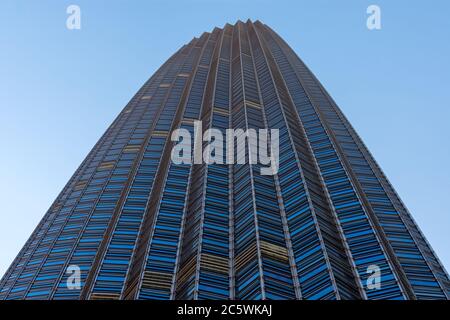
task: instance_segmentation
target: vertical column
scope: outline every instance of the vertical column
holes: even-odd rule
[[[278,183],[278,197],[283,205],[285,220],[286,237],[291,241],[292,256],[295,273],[300,279],[302,298],[309,299],[354,299],[365,297],[357,281],[348,281],[355,277],[352,266],[352,262],[346,251],[344,242],[340,235],[332,209],[325,194],[321,181],[302,127],[296,120],[293,108],[281,77],[267,48],[258,36],[251,23],[250,34],[255,60],[255,65],[259,79],[267,122],[271,128],[279,128],[281,144],[280,169],[276,176]],[[299,211],[302,205],[305,209]]]
[[[222,164],[206,164],[205,173],[204,197],[202,227],[202,233],[198,272],[198,286],[196,299],[229,299],[229,267],[228,263],[229,249],[229,183],[228,179],[229,169],[225,162],[225,153],[221,160]],[[205,102],[211,107],[210,112],[206,115],[210,118],[205,122],[210,124],[210,128],[220,131],[224,135],[229,123],[229,99],[228,95],[229,73],[229,64],[231,41],[231,27],[224,30],[215,63],[213,71],[215,72],[214,85],[211,89],[211,93]]]
[[[175,286],[175,299],[227,299],[229,295],[228,282],[228,241],[228,209],[222,195],[219,191],[222,187],[226,190],[228,184],[227,177],[220,176],[227,167],[222,165],[221,171],[214,171],[213,166],[202,163],[194,165],[193,169],[185,227],[183,235]],[[217,86],[219,59],[226,41],[224,33],[221,32],[215,49],[206,86],[201,119],[204,130],[208,129],[214,121],[213,103]],[[202,150],[205,150],[206,142],[200,142],[203,146]],[[204,132],[200,132],[198,138],[202,138]],[[214,247],[212,241],[217,241]],[[217,175],[214,180],[213,175]]]
[[[134,169],[133,178],[116,207],[116,211],[105,235],[94,263],[94,268],[91,272],[92,278],[87,280],[83,293],[83,298],[89,297],[93,299],[108,297],[113,294],[120,298],[123,291],[125,281],[144,215],[148,209],[151,194],[156,194],[159,199],[158,176],[165,175],[167,159],[163,156],[170,152],[170,132],[181,115],[181,110],[189,90],[193,71],[199,60],[204,41],[199,41],[194,48],[177,75],[170,93],[159,115],[155,116],[158,120],[153,125],[152,132],[144,143],[148,147],[138,156],[139,160]],[[151,172],[153,174],[145,181],[141,179],[145,177]]]
[[[348,245],[360,279],[368,299],[401,299],[406,297],[404,292],[405,286],[399,282],[398,273],[393,267],[392,257],[386,252],[386,248],[382,243],[379,235],[374,228],[372,222],[348,172],[342,161],[341,156],[337,151],[335,142],[331,138],[328,131],[305,92],[295,72],[286,56],[269,32],[262,24],[256,23],[257,28],[269,47],[275,62],[285,81],[290,96],[295,106],[299,120],[304,128],[314,156],[336,214],[338,222],[342,229],[344,239]],[[371,265],[376,265],[381,269],[383,287],[379,290],[371,290],[367,288],[366,283],[369,274],[366,269]]]
[[[283,226],[280,207],[277,198],[274,177],[270,175],[262,175],[260,171],[262,164],[251,158],[255,156],[249,149],[255,147],[249,143],[245,146],[247,164],[234,164],[233,180],[234,196],[233,202],[234,208],[235,283],[236,299],[292,299],[296,297]],[[256,78],[246,25],[239,21],[235,27],[236,45],[233,49],[233,100],[232,125],[233,129],[243,128],[249,135],[252,130],[257,133],[259,129],[266,129],[258,84]]]
[[[165,163],[169,163],[167,170],[158,183],[160,190],[155,189],[150,198],[150,204],[147,210],[146,217],[151,218],[152,225],[145,223],[141,231],[140,241],[134,256],[134,261],[127,280],[127,287],[123,295],[125,298],[152,299],[170,299],[172,295],[172,289],[180,237],[182,230],[187,188],[190,177],[191,166],[187,164],[175,164],[170,161],[170,154],[172,145],[170,142]],[[177,126],[192,132],[193,118],[188,117],[198,114],[201,104],[201,98],[203,94],[203,84],[206,80],[210,58],[216,42],[217,31],[212,33],[206,43],[195,69],[195,75],[192,82],[186,104],[184,99],[180,109],[182,120]],[[147,225],[152,227],[147,229]]]

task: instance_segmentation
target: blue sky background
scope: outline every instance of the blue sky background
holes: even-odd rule
[[[0,168],[0,274],[3,274],[61,189],[107,127],[136,91],[175,50],[195,36],[238,19],[259,19],[270,26],[286,40],[314,72],[340,106],[370,149],[404,201],[447,269],[450,269],[450,207],[450,129],[450,34],[450,1],[335,1],[263,0],[119,1],[49,0],[37,1],[3,0],[0,7]],[[366,27],[366,8],[371,4],[380,5],[382,13],[382,30],[370,32]],[[80,5],[82,14],[82,30],[66,30],[66,7],[71,4]]]

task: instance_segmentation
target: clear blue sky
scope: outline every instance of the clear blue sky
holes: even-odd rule
[[[338,103],[368,146],[410,210],[446,267],[450,270],[450,209],[449,205],[450,191],[450,34],[450,1],[329,1],[269,0],[113,1],[57,0],[37,1],[3,0],[0,6],[0,180],[0,275],[4,272],[66,182],[103,132],[136,91],[175,50],[195,36],[238,19],[259,19],[277,31],[305,61]],[[66,7],[71,4],[80,5],[82,14],[82,29],[76,32],[66,29]],[[382,30],[370,32],[366,27],[366,9],[371,3],[381,6]]]

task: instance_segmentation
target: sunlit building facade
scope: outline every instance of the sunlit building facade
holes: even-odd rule
[[[287,44],[273,30],[260,22],[238,22],[203,34],[178,50],[143,86],[125,107],[90,152],[49,209],[0,282],[0,299],[449,299],[450,283],[445,270],[397,194],[354,129],[321,84]],[[279,129],[279,171],[273,175],[260,175],[260,164],[176,164],[171,161],[171,132],[180,127],[194,133],[194,121],[202,121],[203,128]],[[79,274],[80,286],[73,284]]]

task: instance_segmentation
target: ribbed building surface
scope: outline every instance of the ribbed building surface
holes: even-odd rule
[[[344,115],[311,72],[282,39],[265,24],[247,21],[215,29],[193,40],[174,54],[135,95],[91,151],[47,212],[0,282],[0,299],[446,299],[450,297],[450,282],[446,272],[390,183]],[[280,129],[280,160],[278,174],[260,175],[260,164],[222,165],[177,165],[170,160],[172,146],[171,131],[182,127],[193,133],[195,120],[201,120],[204,128]],[[68,267],[73,265],[81,267],[81,289],[68,288]],[[370,288],[368,268],[378,266],[381,272],[381,288]]]

